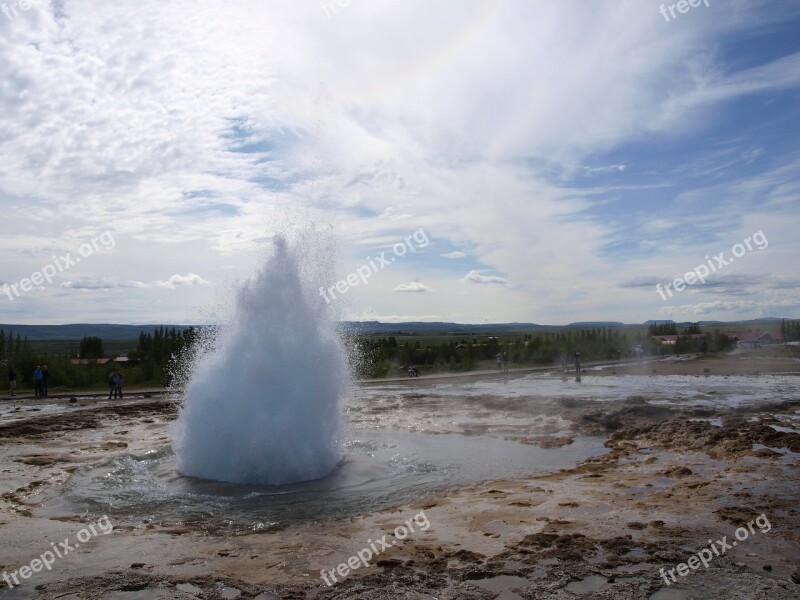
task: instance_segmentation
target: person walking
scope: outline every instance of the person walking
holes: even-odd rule
[[[13,365],[9,365],[8,377],[9,383],[9,393],[11,396],[15,396],[15,390],[17,385],[16,376],[16,372]]]
[[[122,390],[124,377],[121,372],[117,372],[116,389],[115,398],[123,399],[123,394]]]
[[[117,374],[115,371],[110,374],[109,379],[109,394],[108,399],[112,399],[113,395],[115,397],[117,386]]]
[[[576,352],[575,355],[575,371],[578,373],[582,372],[581,371],[581,365],[580,352]]]
[[[43,374],[41,368],[41,366],[37,366],[34,372],[34,387],[35,397],[40,397],[42,393],[42,386]]]
[[[42,370],[42,384],[41,393],[44,398],[48,397],[48,390],[49,374],[47,365],[43,365]]]

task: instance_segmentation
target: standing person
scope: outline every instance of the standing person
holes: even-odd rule
[[[562,371],[567,373],[568,369],[568,358],[566,353],[562,353],[561,358]]]
[[[121,372],[117,372],[116,387],[116,391],[115,396],[122,400],[123,396],[122,389],[124,377]]]
[[[577,373],[581,373],[581,367],[580,352],[576,352],[575,355],[575,369]]]
[[[502,356],[502,369],[504,373],[508,373],[508,357],[506,352],[504,352]]]
[[[112,399],[112,395],[115,395],[117,387],[117,374],[115,371],[110,374],[109,379],[109,394],[108,399]]]
[[[48,388],[49,374],[47,365],[43,365],[42,370],[42,386],[41,393],[43,397],[48,397]]]
[[[43,374],[41,368],[41,366],[37,366],[34,372],[34,385],[35,397],[40,397],[42,393],[42,386]]]
[[[15,389],[17,384],[16,379],[16,373],[13,365],[9,365],[8,377],[9,383],[9,393],[11,396],[15,396]]]
[[[497,370],[501,370],[502,368],[502,356],[499,352],[496,356],[496,366]]]

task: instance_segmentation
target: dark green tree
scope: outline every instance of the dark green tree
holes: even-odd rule
[[[103,342],[101,338],[94,336],[86,336],[81,340],[79,351],[81,358],[100,358],[104,357],[104,351]]]

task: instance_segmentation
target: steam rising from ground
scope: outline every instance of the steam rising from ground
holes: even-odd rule
[[[341,403],[350,383],[346,354],[337,334],[333,315],[318,294],[318,285],[334,279],[330,266],[331,246],[317,240],[304,239],[293,245],[281,237],[276,240],[274,253],[255,276],[238,289],[230,322],[218,328],[211,347],[196,356],[177,424],[175,447],[180,471],[186,475],[231,482],[258,484],[285,484],[324,477],[334,469],[342,456],[344,421]]]

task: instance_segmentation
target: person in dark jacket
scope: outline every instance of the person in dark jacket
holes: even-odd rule
[[[109,394],[108,399],[112,399],[112,396],[116,397],[117,385],[117,374],[114,370],[111,374],[109,378]]]
[[[34,387],[35,397],[40,397],[42,394],[42,386],[43,374],[41,368],[41,366],[37,366],[34,372]]]
[[[42,382],[41,395],[44,397],[48,397],[48,387],[49,375],[48,368],[45,364],[42,368]]]

